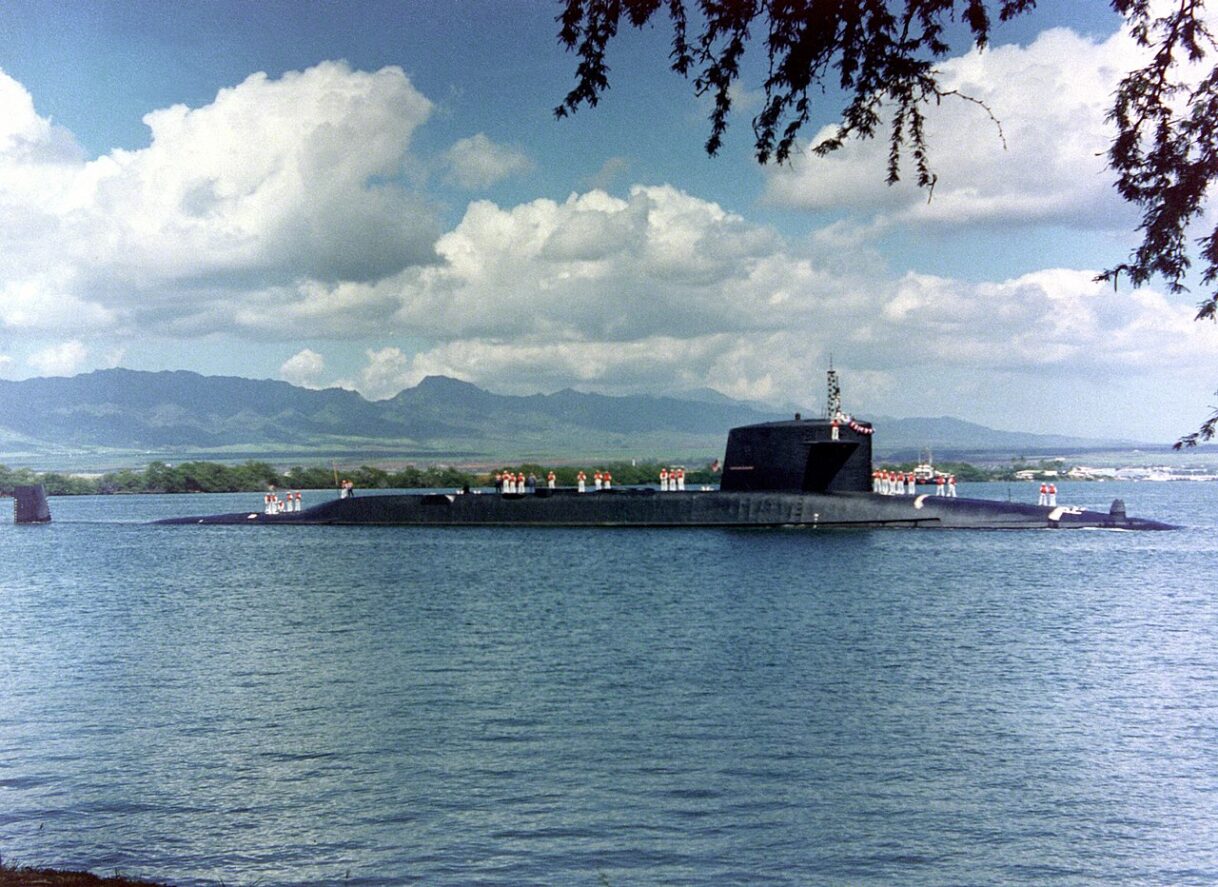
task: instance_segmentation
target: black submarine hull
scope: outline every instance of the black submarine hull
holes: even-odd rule
[[[737,492],[711,491],[659,492],[652,489],[620,489],[580,494],[573,490],[541,490],[534,494],[429,494],[367,495],[333,500],[298,512],[278,514],[247,512],[165,519],[157,523],[187,525],[296,525],[650,527],[970,528],[977,529],[1096,528],[1134,530],[1167,530],[1175,527],[1157,521],[1128,517],[1118,500],[1109,512],[929,495],[891,496],[858,492]]]

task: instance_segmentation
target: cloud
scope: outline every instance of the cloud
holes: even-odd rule
[[[308,281],[294,291],[266,292],[265,298],[249,301],[238,320],[250,329],[296,336],[321,328],[347,337],[387,331],[439,339],[506,337],[627,340],[666,331],[751,328],[774,297],[765,280],[782,245],[775,232],[671,187],[634,187],[626,200],[595,191],[572,196],[562,203],[542,199],[505,209],[483,200],[470,205],[460,223],[436,242],[437,265],[408,270],[373,283],[344,282],[333,286]]]
[[[180,104],[145,115],[153,140],[148,148],[137,151],[116,151],[88,165],[81,175],[83,210],[110,223],[111,271],[124,271],[136,281],[152,276],[175,279],[231,274],[336,279],[370,279],[427,259],[436,230],[430,208],[393,182],[401,171],[414,130],[428,118],[432,107],[398,68],[388,67],[373,73],[353,71],[343,62],[325,62],[302,72],[288,72],[277,80],[256,73],[237,86],[219,91],[212,104],[193,110]]]
[[[89,162],[68,134],[37,114],[27,89],[0,71],[0,201],[0,323],[25,328],[58,326],[70,315],[93,327],[129,331],[183,326],[194,332],[204,317],[231,326],[231,310],[257,280],[257,287],[291,286],[296,281],[376,280],[407,267],[435,261],[433,244],[439,233],[435,207],[402,184],[413,134],[431,113],[431,104],[396,66],[363,73],[337,61],[273,79],[260,73],[218,93],[213,102],[197,109],[179,105],[146,114],[152,142],[141,150],[116,150]]]
[[[63,270],[51,272],[33,272],[26,276],[7,281],[0,281],[0,327],[26,331],[47,331],[56,333],[89,332],[110,327],[115,321],[114,313],[102,305],[83,300],[72,292],[75,282],[74,274]]]
[[[607,191],[611,190],[628,174],[631,167],[630,159],[620,156],[613,156],[606,159],[596,172],[586,178],[584,184],[589,190],[602,190]]]
[[[459,140],[446,152],[445,159],[448,180],[470,190],[483,190],[504,179],[527,171],[531,166],[528,157],[518,149],[494,143],[485,134],[479,133],[473,136]]]
[[[307,388],[314,388],[321,387],[318,382],[325,370],[325,360],[320,354],[306,348],[291,357],[280,366],[279,374],[282,379],[294,385]]]
[[[88,349],[78,340],[72,340],[40,350],[30,355],[27,359],[28,364],[44,376],[67,376],[75,374],[84,364],[88,356]]]
[[[624,193],[599,190],[502,206],[487,200],[471,202],[458,223],[441,232],[425,199],[404,185],[414,135],[432,106],[396,67],[366,74],[334,62],[274,79],[256,74],[197,110],[178,106],[148,114],[152,144],[87,161],[68,135],[39,116],[22,86],[0,73],[0,329],[36,335],[72,340],[22,358],[42,372],[72,372],[104,350],[87,335],[105,335],[107,345],[139,336],[255,338],[259,341],[411,341],[417,349],[367,348],[365,368],[340,384],[381,399],[438,372],[516,394],[571,385],[616,393],[676,391],[708,386],[737,397],[817,405],[829,353],[870,401],[856,406],[908,414],[919,402],[899,380],[914,379],[933,393],[983,404],[982,380],[1003,372],[1013,379],[1218,372],[1218,354],[1210,327],[1191,323],[1192,311],[1149,289],[1119,296],[1092,282],[1090,269],[1048,269],[988,282],[888,269],[876,243],[892,224],[1028,221],[1087,224],[1110,209],[1107,184],[1082,161],[1098,131],[1090,114],[1120,57],[1116,46],[1053,31],[1026,48],[1006,47],[944,63],[953,82],[993,103],[1011,144],[1043,141],[996,156],[993,124],[971,104],[943,108],[959,138],[941,138],[945,172],[929,209],[922,194],[884,188],[865,154],[841,154],[818,167],[819,185],[796,168],[770,178],[792,204],[817,210],[845,201],[865,211],[794,238],[674,186],[634,186]],[[1023,79],[1041,96],[1073,147],[1062,148],[1036,127],[1032,109],[1017,104],[1010,83]],[[319,348],[299,350],[278,369],[283,379],[311,387],[326,384],[327,362]],[[500,149],[478,135],[462,142],[471,159],[493,158]],[[1059,72],[1070,64],[1088,69],[1067,77]]]
[[[343,385],[359,391],[366,399],[379,400],[392,397],[402,390],[418,383],[424,377],[416,371],[411,361],[403,351],[396,347],[387,347],[382,349],[368,349],[365,353],[369,363],[361,370],[358,382]]]
[[[875,213],[893,224],[953,224],[1065,223],[1093,228],[1127,224],[1132,215],[1115,192],[1105,156],[1114,132],[1105,119],[1118,79],[1139,61],[1141,53],[1123,30],[1101,42],[1061,28],[1044,31],[1028,46],[1009,45],[973,51],[939,64],[943,87],[985,103],[996,120],[980,105],[951,95],[928,109],[927,136],[937,180],[932,197],[912,184],[908,154],[901,184],[890,187],[884,183],[888,146],[885,125],[880,126],[877,139],[851,143],[823,159],[806,152],[784,167],[768,167],[766,198],[774,204],[808,210],[839,210],[844,207],[857,214]],[[810,144],[833,132],[826,127]]]
[[[483,201],[471,204],[461,222],[437,241],[438,263],[368,283],[308,284],[248,300],[239,316],[249,329],[267,335],[400,336],[425,343],[413,355],[394,347],[367,352],[369,365],[358,378],[343,382],[371,397],[388,397],[429,374],[453,375],[499,390],[520,393],[575,385],[618,393],[712,387],[734,396],[783,401],[815,389],[830,352],[877,396],[899,388],[886,380],[934,366],[967,378],[997,371],[1072,376],[1163,372],[1172,369],[1218,367],[1218,344],[1207,327],[1192,324],[1192,308],[1175,304],[1152,289],[1121,296],[1097,283],[1090,269],[1048,269],[996,281],[968,281],[916,272],[891,275],[866,244],[869,229],[838,223],[796,243],[709,202],[669,187],[634,187],[625,199],[594,190],[563,201],[537,200],[507,208]]]

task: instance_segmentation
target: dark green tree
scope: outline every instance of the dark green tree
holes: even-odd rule
[[[663,9],[672,25],[672,70],[693,81],[696,94],[713,99],[706,151],[713,156],[721,146],[744,53],[750,42],[762,42],[768,63],[762,108],[752,122],[757,160],[787,161],[802,129],[813,119],[814,102],[838,90],[846,96],[835,134],[811,147],[814,154],[827,155],[851,138],[870,139],[885,124],[888,138],[887,182],[899,181],[902,157],[910,155],[918,184],[933,191],[935,181],[924,131],[926,108],[949,96],[973,100],[941,87],[934,64],[952,50],[947,29],[962,22],[972,45],[986,47],[994,19],[1005,21],[1035,8],[1035,0],[561,0],[559,42],[578,57],[575,84],[554,112],[561,118],[585,105],[594,107],[610,83],[606,49],[624,23],[642,29]],[[1183,0],[1152,6],[1151,0],[1111,0],[1111,7],[1124,18],[1137,43],[1151,50],[1151,61],[1123,77],[1108,117],[1118,130],[1107,156],[1121,196],[1141,211],[1140,242],[1128,259],[1099,276],[1115,285],[1123,275],[1136,287],[1160,277],[1172,292],[1184,292],[1200,257],[1199,281],[1209,292],[1198,307],[1197,320],[1218,319],[1218,228],[1198,233],[1194,228],[1208,205],[1209,188],[1218,176],[1218,68],[1208,62],[1217,47],[1203,20],[1204,0]],[[1193,433],[1179,439],[1177,448],[1213,438],[1218,431],[1218,410]]]
[[[888,182],[899,180],[900,158],[908,140],[920,186],[933,186],[924,131],[926,104],[959,93],[942,88],[934,64],[952,50],[945,33],[950,24],[961,20],[978,48],[988,44],[994,13],[1004,22],[1036,6],[1032,0],[755,0],[743,3],[727,0],[564,0],[558,40],[579,57],[575,85],[554,112],[562,118],[583,105],[595,106],[609,85],[606,48],[624,22],[642,29],[663,8],[673,26],[671,68],[680,75],[693,78],[696,94],[713,99],[706,151],[713,156],[720,148],[732,105],[731,89],[740,75],[745,50],[752,39],[762,39],[769,62],[762,109],[753,120],[756,156],[761,163],[787,160],[799,134],[811,118],[814,99],[835,86],[848,97],[835,135],[813,147],[814,153],[824,155],[842,146],[849,137],[872,138],[883,121],[882,110],[890,107]],[[700,31],[691,37],[689,6],[695,7]]]
[[[1198,236],[1193,227],[1208,205],[1209,189],[1218,176],[1218,67],[1205,62],[1218,46],[1202,20],[1204,0],[1181,0],[1156,17],[1148,0],[1113,0],[1112,7],[1125,16],[1137,43],[1154,51],[1148,64],[1127,74],[1118,88],[1109,117],[1118,130],[1108,154],[1109,165],[1117,174],[1117,188],[1124,199],[1139,208],[1142,241],[1126,261],[1100,275],[1115,285],[1123,274],[1136,286],[1159,276],[1173,292],[1186,292],[1196,250],[1202,262],[1199,281],[1210,291],[1199,305],[1196,319],[1213,321],[1218,313],[1218,226]],[[1176,449],[1212,439],[1218,427],[1217,410],[1194,432],[1178,439]]]

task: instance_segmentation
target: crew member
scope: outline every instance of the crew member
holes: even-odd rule
[[[936,496],[945,496],[945,478],[941,475],[936,475],[935,481],[936,485]]]
[[[612,476],[610,472],[606,471],[603,475],[603,479],[604,487],[607,490],[611,488],[612,480]]]
[[[916,477],[913,472],[909,472],[906,477],[907,488],[909,495],[916,495]]]
[[[549,490],[554,490],[556,486],[556,473],[552,470],[548,472],[547,479],[547,486]]]
[[[839,441],[839,422],[835,417],[831,422],[831,440],[835,441]]]
[[[685,468],[677,468],[677,487],[678,491],[685,491]]]
[[[669,473],[667,468],[661,468],[659,474],[661,492],[665,492],[669,490]]]
[[[1055,484],[1050,483],[1048,486],[1048,505],[1055,508],[1057,504],[1057,489]]]
[[[602,472],[598,470],[594,474],[594,485],[597,492],[603,488],[604,481]]]
[[[957,483],[954,475],[948,475],[948,497],[957,497]]]
[[[1043,506],[1048,504],[1048,484],[1042,482],[1039,492],[1038,504]]]
[[[577,475],[577,488],[579,493],[584,493],[586,490],[586,473],[582,470],[580,470]]]

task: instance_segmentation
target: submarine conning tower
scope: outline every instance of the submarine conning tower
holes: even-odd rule
[[[831,419],[803,419],[797,414],[794,420],[764,423],[734,428],[729,433],[721,478],[721,489],[725,491],[838,492],[869,492],[872,488],[872,426],[847,418]]]

